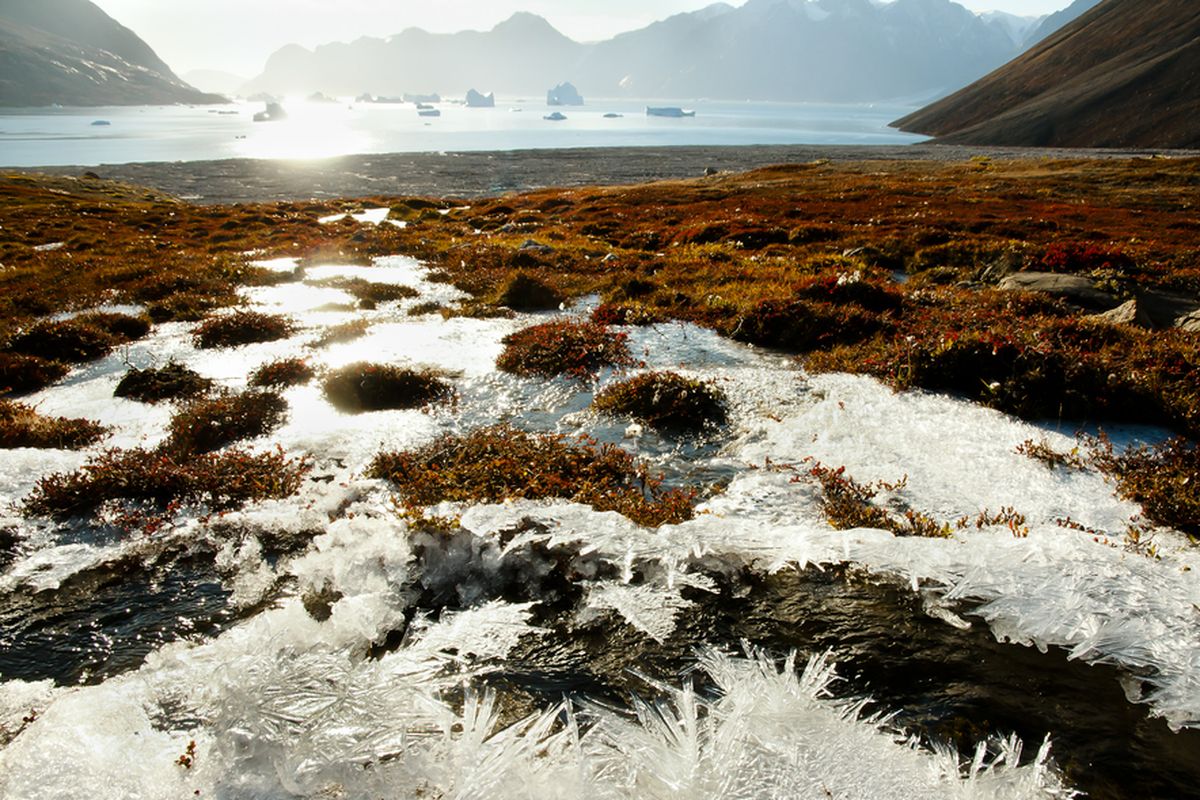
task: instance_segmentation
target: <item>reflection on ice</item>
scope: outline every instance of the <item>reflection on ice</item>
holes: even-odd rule
[[[370,208],[360,212],[335,214],[319,218],[318,223],[323,224],[328,224],[349,218],[359,223],[377,225],[387,221],[400,227],[406,227],[406,222],[387,220],[391,208]]]

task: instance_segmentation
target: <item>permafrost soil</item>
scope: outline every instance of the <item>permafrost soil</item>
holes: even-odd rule
[[[407,315],[415,303],[455,301],[456,289],[426,281],[420,264],[398,256],[364,267],[309,268],[302,281],[245,292],[256,309],[291,314],[302,329],[288,340],[217,351],[194,350],[187,323],[161,324],[151,337],[84,368],[29,400],[43,413],[91,418],[115,429],[100,447],[152,446],[163,439],[171,409],[112,397],[124,370],[178,361],[234,390],[260,363],[303,354],[318,368],[364,360],[439,367],[452,373],[458,400],[423,410],[344,415],[325,402],[316,383],[287,390],[291,421],[250,446],[309,455],[314,465],[299,496],[214,517],[192,508],[149,536],[24,519],[16,508],[41,476],[79,467],[87,452],[0,450],[1,534],[14,542],[0,568],[0,796],[7,798],[663,797],[1014,798],[1129,795],[1177,797],[1196,791],[1194,728],[1200,724],[1200,565],[1182,535],[1158,530],[1150,547],[1130,547],[1123,534],[1138,511],[1095,471],[1052,471],[1013,450],[1031,437],[1069,451],[1075,431],[1043,428],[945,396],[893,392],[869,378],[806,374],[792,361],[681,323],[625,329],[645,369],[668,369],[715,382],[732,401],[729,426],[699,439],[672,440],[586,410],[597,385],[518,378],[494,370],[502,336],[554,313],[495,320]],[[533,431],[586,432],[645,457],[675,485],[720,485],[690,522],[651,530],[576,504],[520,502],[432,509],[439,517],[462,517],[458,532],[414,531],[399,513],[386,483],[361,477],[373,455],[502,421]],[[1025,515],[1027,530],[969,526],[946,539],[902,538],[877,530],[834,531],[820,513],[819,486],[803,478],[805,457],[845,469],[858,481],[908,479],[892,500],[945,521],[1010,507]],[[337,274],[410,285],[422,296],[366,311],[322,311],[352,298],[314,282]],[[359,340],[313,349],[321,330],[360,317],[371,325]],[[1126,429],[1114,439],[1160,439],[1161,431]],[[1054,522],[1067,516],[1092,532],[1067,530]]]

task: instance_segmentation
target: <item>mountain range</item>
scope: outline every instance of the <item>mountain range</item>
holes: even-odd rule
[[[226,102],[222,97],[202,93],[179,79],[145,42],[88,0],[0,0],[0,106],[15,107],[58,105],[123,105]]]
[[[904,130],[927,134],[947,143],[1035,146],[1200,148],[1200,7],[1197,0],[1104,0],[1009,64],[964,89],[894,123]]]
[[[462,95],[468,89],[539,95],[560,82],[570,81],[587,97],[703,98],[809,101],[865,101],[939,96],[979,77],[1018,55],[1034,21],[1005,15],[980,16],[949,0],[896,0],[884,4],[866,0],[749,0],[739,7],[719,3],[695,12],[680,14],[602,42],[581,44],[563,35],[541,17],[521,12],[490,30],[436,34],[413,28],[387,38],[364,37],[349,43],[330,43],[311,50],[289,44],[269,57],[265,70],[241,89],[243,93],[397,94],[422,90]]]

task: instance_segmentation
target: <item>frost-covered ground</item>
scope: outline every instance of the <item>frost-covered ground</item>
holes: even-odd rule
[[[318,369],[363,360],[436,365],[453,373],[459,401],[425,410],[346,415],[330,407],[315,384],[286,390],[290,422],[253,446],[309,454],[315,469],[300,495],[211,519],[191,512],[147,538],[20,519],[15,506],[44,474],[79,467],[89,454],[27,450],[0,451],[0,527],[17,531],[17,556],[0,575],[0,594],[43,599],[106,566],[209,547],[226,602],[242,620],[211,635],[166,631],[142,664],[78,686],[6,677],[0,689],[0,797],[394,797],[1068,797],[1042,742],[993,741],[966,755],[906,737],[853,698],[838,698],[837,653],[802,653],[798,663],[750,648],[735,654],[704,646],[696,653],[700,692],[682,675],[624,711],[574,696],[517,722],[498,711],[506,699],[474,679],[502,671],[518,644],[546,634],[537,623],[537,596],[515,601],[497,589],[501,574],[527,575],[533,587],[552,569],[545,552],[568,553],[583,597],[575,619],[611,614],[654,641],[669,641],[694,604],[688,592],[716,590],[701,564],[733,563],[757,573],[845,563],[921,594],[927,614],[954,628],[984,624],[1013,647],[1066,648],[1074,659],[1120,666],[1129,695],[1178,729],[1200,726],[1200,564],[1183,536],[1156,531],[1152,551],[1126,543],[1125,530],[1138,511],[1092,471],[1053,471],[1013,450],[1031,437],[1070,450],[1074,438],[957,400],[920,393],[896,394],[868,378],[806,374],[791,361],[680,323],[628,329],[632,348],[649,369],[671,369],[715,382],[733,403],[729,430],[706,443],[675,443],[587,411],[594,386],[513,377],[493,369],[503,336],[537,319],[487,320],[407,315],[412,304],[458,300],[455,289],[427,281],[423,267],[407,258],[385,258],[374,267],[310,267],[303,281],[245,292],[256,308],[293,315],[303,328],[289,340],[216,351],[194,350],[187,324],[173,323],[30,399],[43,413],[86,417],[114,427],[100,447],[153,445],[163,440],[171,409],[112,397],[125,369],[178,361],[230,388],[242,388],[253,368],[280,356],[305,354]],[[516,502],[436,511],[461,516],[464,533],[418,547],[390,501],[387,485],[360,475],[372,456],[502,420],[533,430],[591,433],[637,452],[679,483],[729,482],[692,521],[648,531],[617,515],[567,503]],[[1027,518],[1022,537],[1003,525],[959,530],[949,539],[900,538],[879,530],[834,531],[820,514],[818,487],[796,477],[805,457],[845,468],[859,481],[908,479],[893,499],[946,522],[1012,506]],[[353,298],[315,282],[338,275],[411,285],[422,295],[370,311],[341,311]],[[321,348],[311,345],[323,329],[358,317],[372,323],[363,339]],[[415,608],[418,587],[455,594],[459,601],[436,612]],[[274,556],[267,540],[281,535],[314,536],[306,548]],[[1054,521],[1068,517],[1092,532],[1065,529]],[[402,641],[378,648],[391,631],[405,631]]]

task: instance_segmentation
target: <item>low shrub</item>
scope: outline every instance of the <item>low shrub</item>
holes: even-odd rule
[[[1104,436],[1089,442],[1092,458],[1097,467],[1114,479],[1121,496],[1141,504],[1146,517],[1154,523],[1172,527],[1193,537],[1200,537],[1200,446],[1179,436],[1158,444],[1131,447],[1120,453],[1116,453],[1111,442]]]
[[[7,350],[17,354],[36,357],[49,361],[59,361],[69,363],[79,363],[97,359],[107,355],[122,339],[101,328],[76,320],[64,320],[55,322],[47,321],[37,323],[13,337],[8,344]]]
[[[1027,439],[1015,448],[1016,453],[1040,462],[1050,469],[1055,470],[1061,468],[1065,470],[1086,470],[1086,463],[1084,458],[1080,456],[1078,446],[1066,453],[1055,450],[1045,439],[1038,441]]]
[[[604,413],[632,417],[655,428],[671,430],[694,431],[723,424],[728,416],[724,395],[709,383],[665,371],[645,373],[607,387],[595,396],[593,406]]]
[[[293,322],[286,317],[251,311],[240,311],[229,314],[210,318],[195,329],[193,338],[195,346],[202,349],[232,347],[246,344],[273,341],[291,336],[295,329]]]
[[[420,293],[411,287],[403,285],[373,282],[358,278],[333,278],[318,282],[318,285],[328,286],[340,289],[350,294],[358,301],[361,308],[370,309],[375,308],[379,303],[392,302],[417,297]]]
[[[408,316],[420,316],[440,313],[446,308],[442,304],[436,301],[427,301],[411,306],[407,311]]]
[[[601,325],[632,325],[643,326],[652,325],[666,321],[667,316],[657,309],[640,302],[604,302],[597,306],[593,311],[590,318],[593,323]]]
[[[196,322],[202,320],[214,309],[228,305],[225,300],[184,292],[168,296],[161,300],[152,302],[147,305],[147,314],[156,324],[171,321],[188,322]]]
[[[122,313],[96,312],[77,316],[74,321],[86,325],[106,331],[117,339],[121,344],[136,341],[148,335],[152,328],[152,322],[150,318],[140,315],[136,316]]]
[[[797,352],[807,352],[866,339],[886,327],[881,315],[854,304],[803,299],[789,301],[779,300],[765,300],[758,303],[748,312],[740,317],[730,335],[739,341]]]
[[[64,377],[69,371],[69,367],[59,362],[46,360],[39,357],[0,352],[0,395],[9,394],[23,394],[39,390]]]
[[[520,311],[554,310],[560,307],[564,301],[562,294],[544,281],[534,276],[518,272],[504,285],[495,301],[496,304]]]
[[[179,454],[204,453],[219,449],[239,440],[261,436],[278,427],[286,418],[287,402],[274,391],[249,390],[239,394],[225,393],[191,401],[179,409],[170,421],[168,447]]]
[[[649,474],[647,467],[618,447],[598,444],[585,436],[573,441],[557,434],[530,434],[504,425],[480,429],[465,435],[447,435],[424,447],[412,451],[378,454],[368,469],[368,476],[392,481],[397,486],[401,502],[413,510],[443,502],[498,502],[511,498],[540,499],[558,498],[588,504],[600,511],[617,511],[640,525],[652,526],[683,521],[692,517],[695,492],[663,488],[661,478]]]
[[[262,365],[249,376],[249,385],[256,387],[266,387],[279,388],[293,386],[307,383],[315,376],[315,372],[305,359],[298,358],[283,358]]]
[[[879,481],[867,484],[860,483],[845,473],[845,467],[830,468],[810,459],[806,473],[801,476],[816,481],[822,488],[821,509],[832,527],[839,530],[858,528],[872,528],[886,530],[900,536],[946,537],[951,535],[950,525],[939,523],[925,514],[909,509],[898,511],[875,504],[875,498],[881,492],[898,492],[906,483],[906,478],[894,483]]]
[[[326,328],[312,343],[312,347],[321,347],[353,341],[365,335],[371,324],[366,319],[356,319]]]
[[[1060,273],[1085,274],[1101,272],[1123,274],[1135,266],[1133,258],[1119,247],[1110,247],[1088,242],[1056,242],[1047,246],[1038,264],[1038,268],[1044,271]]]
[[[628,350],[626,334],[611,331],[607,326],[591,322],[559,320],[528,327],[507,336],[502,340],[505,348],[495,363],[499,370],[525,376],[550,376],[565,375],[577,378],[588,377],[604,367],[627,367],[636,363]]]
[[[429,369],[415,369],[396,366],[358,362],[330,372],[323,380],[323,390],[329,402],[341,411],[354,413],[392,409],[404,409],[417,408],[437,401],[450,399],[454,393],[452,386],[436,371]]]
[[[132,368],[123,376],[114,391],[114,396],[152,403],[170,399],[188,398],[204,394],[211,390],[213,382],[185,366],[173,361],[162,367],[142,369]]]
[[[35,409],[27,405],[0,400],[0,448],[35,448],[80,449],[94,443],[106,434],[107,430],[104,426],[86,419],[73,419],[61,417],[50,417],[39,414]]]
[[[288,497],[297,491],[310,464],[300,459],[289,459],[280,451],[257,454],[235,449],[220,453],[180,456],[164,450],[108,450],[93,458],[75,472],[55,474],[42,478],[23,503],[26,514],[64,518],[93,515],[108,503],[148,505],[160,510],[174,503],[201,503],[216,511],[232,509],[253,501]]]

